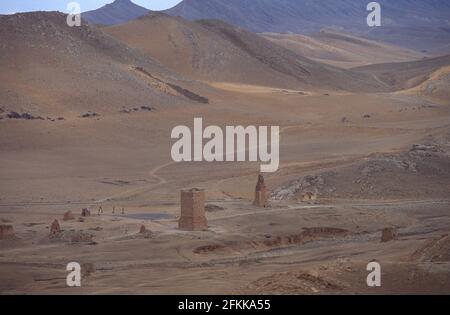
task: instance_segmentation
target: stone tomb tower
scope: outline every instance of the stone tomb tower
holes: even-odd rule
[[[14,230],[12,225],[0,225],[0,240],[9,239],[9,238],[13,238],[15,234],[14,235]]]
[[[255,190],[255,199],[253,204],[256,206],[261,207],[266,207],[267,205],[267,189],[265,183],[263,175],[259,175],[257,184]]]
[[[207,221],[205,215],[205,191],[203,190],[194,188],[189,190],[181,190],[181,216],[179,220],[179,229],[189,231],[199,231],[208,230]]]

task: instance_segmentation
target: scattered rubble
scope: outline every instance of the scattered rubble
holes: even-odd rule
[[[142,236],[147,239],[150,238],[152,238],[154,235],[155,234],[151,231],[146,229],[146,228],[143,224],[140,228],[139,235]]]
[[[26,112],[21,114],[14,111],[12,111],[8,113],[7,116],[9,119],[13,119],[32,120],[45,120],[43,117],[39,116],[34,116]]]
[[[317,195],[314,194],[310,192],[307,192],[302,195],[302,201],[307,202],[313,201],[317,200]]]
[[[167,85],[171,87],[173,89],[180,94],[193,101],[204,104],[209,104],[209,99],[205,97],[201,96],[190,91],[179,86],[173,84],[167,83]]]
[[[250,283],[245,289],[254,294],[310,294],[336,292],[342,291],[343,287],[340,283],[330,280],[328,280],[323,277],[317,272],[303,272],[301,271],[297,272],[292,271],[284,273],[279,273],[257,279],[257,280]]]
[[[70,210],[66,212],[63,217],[63,221],[65,221],[74,220],[75,218],[72,212]]]
[[[118,112],[122,113],[129,114],[133,112],[146,111],[148,111],[149,112],[154,110],[155,109],[149,106],[142,106],[138,108],[137,107],[133,108],[126,108],[124,107]]]
[[[74,244],[82,243],[86,243],[90,245],[94,245],[97,243],[93,242],[93,236],[92,234],[81,231],[76,231],[78,232],[69,233],[73,235],[71,235],[71,243]]]
[[[318,192],[324,190],[325,182],[322,176],[318,175],[310,175],[302,178],[298,180],[294,181],[283,187],[275,190],[272,194],[271,197],[272,200],[284,200],[295,199],[299,196],[300,201],[309,201],[317,199]]]
[[[440,183],[448,183],[450,176],[450,134],[437,139],[432,137],[422,143],[413,145],[409,150],[398,153],[377,153],[352,163],[344,163],[333,168],[316,174],[302,177],[288,182],[273,190],[269,200],[279,201],[288,200],[303,202],[318,198],[324,199],[335,198],[367,198],[372,199],[398,197],[411,198],[447,198],[450,193],[450,186]]]
[[[82,118],[93,118],[100,117],[100,114],[99,114],[95,112],[90,112],[90,111],[86,113],[85,113],[80,116]]]
[[[225,210],[225,208],[212,204],[207,204],[205,207],[205,211],[208,212],[217,212]]]
[[[264,235],[264,238],[250,239],[246,239],[239,241],[231,241],[219,244],[211,244],[199,246],[193,250],[194,253],[199,254],[207,254],[211,252],[222,251],[226,251],[233,252],[247,249],[250,250],[262,250],[270,248],[304,244],[314,241],[332,238],[343,238],[348,236],[352,233],[345,229],[329,227],[314,227],[310,228],[303,228],[303,231],[295,234],[279,235]]]

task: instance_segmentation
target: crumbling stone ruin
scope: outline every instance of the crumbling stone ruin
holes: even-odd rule
[[[0,240],[2,240],[9,239],[14,237],[14,230],[12,225],[0,225]]]
[[[208,212],[217,212],[225,210],[225,208],[217,205],[211,204],[207,204],[205,207],[205,211]]]
[[[313,201],[317,200],[317,196],[314,194],[310,192],[307,192],[302,195],[302,201],[306,202]]]
[[[267,189],[265,183],[263,175],[259,175],[258,180],[255,191],[255,194],[254,205],[260,207],[267,207]]]
[[[68,211],[64,214],[63,220],[65,221],[74,220],[75,218],[72,212],[70,210]]]
[[[82,217],[89,217],[91,214],[90,210],[86,208],[83,208],[81,214]]]
[[[93,240],[93,234],[84,232],[85,231],[77,231],[72,234],[70,234],[71,244],[85,243],[93,245],[96,245],[95,241],[94,243]]]
[[[50,230],[50,236],[54,236],[60,233],[61,231],[61,229],[58,221],[55,219],[51,225]]]
[[[148,230],[143,224],[140,228],[138,235],[140,237],[142,237],[146,239],[152,238],[154,236],[153,232],[149,230]]]
[[[396,229],[392,228],[386,228],[382,230],[382,233],[381,242],[388,242],[396,239],[397,237],[397,233]]]
[[[179,229],[189,231],[197,231],[208,230],[207,221],[205,215],[205,191],[203,190],[194,188],[189,190],[181,190],[181,216],[179,220]]]

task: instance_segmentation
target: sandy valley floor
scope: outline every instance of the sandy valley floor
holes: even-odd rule
[[[0,122],[0,218],[3,224],[14,225],[15,239],[0,241],[0,293],[152,293],[215,294],[406,293],[450,293],[450,105],[403,94],[351,94],[311,91],[306,95],[275,89],[214,83],[210,104],[161,109],[143,114],[107,114],[98,119],[81,119],[75,116],[57,122],[10,120]],[[170,156],[170,131],[178,124],[192,125],[193,117],[202,117],[206,125],[279,125],[281,129],[281,166],[279,172],[265,176],[268,187],[273,193],[270,207],[262,209],[251,205],[260,163],[173,163]],[[180,189],[189,187],[206,188],[208,204],[219,206],[206,214],[210,229],[205,232],[182,232],[177,229]],[[66,263],[77,260],[83,267],[82,288],[66,287]],[[382,287],[374,289],[366,286],[366,265],[373,260],[380,262],[382,269]],[[298,188],[305,184],[316,192],[317,201],[302,202]],[[381,244],[381,229],[397,228],[398,239]],[[59,238],[49,238],[49,226],[54,219],[59,219],[63,232]],[[91,208],[92,216],[78,222],[83,207]],[[62,221],[63,214],[70,209],[75,214],[76,220]],[[146,226],[148,233],[139,235],[141,224]],[[99,205],[105,210],[101,216],[96,216]]]

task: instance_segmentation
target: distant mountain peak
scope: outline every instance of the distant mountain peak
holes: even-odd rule
[[[95,10],[84,12],[82,15],[83,18],[89,22],[94,24],[107,25],[112,25],[124,23],[129,21],[140,17],[150,12],[151,11],[136,4],[130,0],[115,0],[115,1],[100,8]]]
[[[366,21],[368,0],[206,0],[184,0],[174,7],[165,11],[169,15],[182,17],[189,20],[212,19],[222,20],[250,31],[260,33],[266,32],[307,34],[316,32],[323,28],[328,27],[377,39],[383,39],[395,44],[400,41],[405,47],[427,49],[447,43],[450,35],[447,29],[450,24],[450,0],[429,0],[425,1],[411,0],[378,0],[382,8],[382,27],[369,27]]]
[[[136,5],[135,3],[130,0],[116,0],[113,2],[109,4],[112,5],[127,4],[132,4]]]

